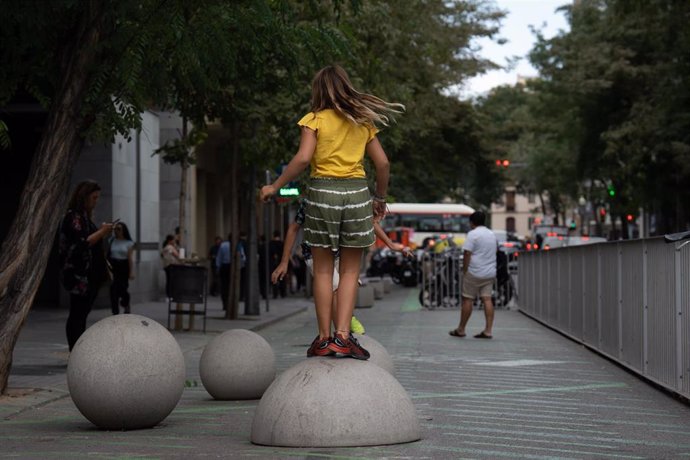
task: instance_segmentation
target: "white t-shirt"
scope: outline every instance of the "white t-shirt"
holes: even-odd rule
[[[120,239],[115,239],[111,241],[110,252],[110,257],[114,259],[121,260],[128,260],[128,255],[129,249],[134,246],[134,242],[130,240]]]
[[[463,250],[471,253],[470,263],[468,268],[468,272],[475,277],[483,279],[496,278],[496,262],[497,240],[495,234],[485,226],[479,226],[469,232],[463,246]]]

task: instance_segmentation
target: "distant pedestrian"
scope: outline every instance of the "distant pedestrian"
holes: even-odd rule
[[[162,245],[161,256],[166,277],[166,289],[165,287],[166,297],[171,297],[170,292],[170,288],[169,277],[170,279],[169,270],[170,266],[180,264],[181,262],[180,255],[176,247],[174,234],[167,234]]]
[[[247,256],[249,249],[246,232],[242,231],[239,234],[237,250],[240,257],[240,289],[239,289],[241,301],[246,301],[247,279]]]
[[[496,275],[496,253],[499,248],[495,234],[485,226],[485,213],[478,211],[470,215],[470,224],[471,230],[468,234],[463,246],[463,260],[462,303],[460,325],[448,333],[452,336],[459,337],[465,337],[466,333],[465,329],[471,315],[475,298],[479,296],[484,305],[485,319],[486,323],[483,331],[473,337],[488,339],[492,338],[492,330],[494,315],[494,308],[492,300],[492,290]]]
[[[180,255],[176,244],[174,235],[168,234],[165,239],[162,245],[161,256],[163,260],[163,266],[165,270],[168,266],[181,263]]]
[[[70,310],[66,325],[66,334],[70,352],[85,329],[87,318],[100,287],[108,278],[103,239],[112,232],[113,223],[103,223],[99,228],[92,222],[93,212],[100,197],[101,187],[94,181],[85,181],[78,184],[70,199],[67,212],[60,227],[59,243],[61,268],[61,281],[63,286],[70,294]]]
[[[114,315],[119,314],[121,305],[124,309],[124,313],[130,313],[130,295],[128,291],[129,281],[134,279],[134,272],[133,253],[135,246],[127,227],[124,222],[119,222],[114,225],[114,237],[111,241],[108,253],[108,259],[111,265],[113,278],[110,290],[111,310]]]
[[[228,310],[229,306],[230,278],[230,271],[232,259],[231,243],[232,239],[232,234],[228,234],[227,241],[222,242],[217,253],[215,263],[219,274],[220,282],[220,290],[223,308],[224,310]]]
[[[210,295],[214,296],[218,296],[219,275],[218,270],[216,266],[215,260],[219,249],[222,242],[222,238],[220,236],[216,236],[214,243],[209,249],[208,258],[210,262],[211,276],[210,291]]]
[[[404,106],[389,103],[375,96],[357,91],[351,83],[345,70],[335,64],[319,70],[312,81],[311,111],[298,122],[301,130],[300,144],[296,154],[274,183],[261,188],[261,199],[266,200],[274,196],[281,187],[293,180],[309,165],[311,174],[304,231],[306,240],[311,247],[314,267],[314,294],[318,324],[318,334],[307,351],[307,357],[340,354],[364,360],[370,356],[351,333],[351,320],[358,287],[362,250],[375,242],[373,222],[382,218],[385,213],[390,162],[376,136],[378,129],[376,125],[386,125],[391,112],[399,112]],[[339,268],[340,281],[337,296],[337,313],[333,322],[332,303],[333,295],[334,253],[340,249]],[[364,153],[370,157],[376,171],[376,192],[372,198],[364,168]],[[336,326],[332,335],[332,321]]]

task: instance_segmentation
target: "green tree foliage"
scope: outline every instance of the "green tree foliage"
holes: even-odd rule
[[[577,178],[583,183],[595,184],[594,195],[607,199],[614,215],[635,214],[640,205],[657,215],[659,232],[690,227],[690,213],[685,205],[690,198],[690,79],[690,32],[686,25],[690,12],[690,3],[661,0],[639,1],[609,0],[583,0],[564,9],[571,23],[571,30],[549,40],[540,37],[531,55],[532,61],[540,71],[543,79],[533,88],[547,104],[540,107],[536,117],[542,120],[552,119],[559,142],[573,147]],[[607,185],[616,189],[614,197],[605,193]]]
[[[271,126],[275,135],[289,140],[292,144],[278,143],[283,150],[282,160],[288,160],[294,151],[298,133],[294,124],[303,113],[309,110],[310,83],[314,70],[333,62],[338,62],[346,68],[356,87],[390,101],[404,103],[407,112],[396,117],[396,122],[383,129],[380,138],[391,161],[391,195],[399,201],[432,202],[448,197],[478,205],[488,205],[497,191],[498,179],[480,141],[480,127],[473,107],[451,95],[449,89],[464,82],[469,77],[495,65],[479,58],[471,45],[473,39],[496,34],[502,13],[480,1],[445,2],[440,0],[393,1],[371,0],[362,3],[357,9],[341,9],[338,16],[325,5],[311,3],[297,14],[303,20],[320,23],[336,21],[339,34],[332,34],[335,44],[339,38],[347,40],[348,50],[335,45],[319,54],[305,50],[313,56],[314,66],[302,75],[303,83],[296,85],[297,96],[286,94],[278,102],[285,102],[285,109],[293,102],[293,114],[285,117],[290,123],[276,123]]]
[[[435,0],[396,2],[377,1],[365,2],[358,17],[346,20],[343,29],[356,39],[353,53],[354,61],[348,63],[366,89],[383,97],[406,105],[406,113],[398,117],[398,123],[385,130],[381,137],[391,160],[391,194],[400,201],[432,202],[449,197],[475,205],[488,205],[496,195],[498,180],[480,140],[480,127],[474,110],[469,104],[458,101],[448,90],[464,82],[467,78],[495,66],[490,62],[479,58],[471,45],[475,38],[495,36],[502,13],[480,1],[448,2]]]
[[[110,140],[117,132],[126,136],[140,125],[140,112],[149,107],[173,108],[201,128],[209,117],[237,118],[251,106],[252,92],[258,87],[267,87],[270,81],[266,76],[289,76],[294,64],[300,65],[291,49],[330,47],[335,41],[328,36],[332,28],[289,21],[294,4],[286,0],[225,1],[221,0],[59,0],[51,2],[29,0],[3,4],[3,26],[0,30],[0,82],[0,108],[20,97],[30,96],[47,110],[47,119],[16,214],[0,253],[0,392],[5,391],[13,347],[42,277],[45,264],[62,211],[72,171],[86,138]],[[163,153],[180,152],[180,144]],[[194,143],[194,139],[185,138],[182,143]],[[311,43],[301,42],[308,34]],[[333,2],[337,9],[342,2]]]

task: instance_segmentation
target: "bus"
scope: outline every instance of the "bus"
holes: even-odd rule
[[[421,246],[425,238],[436,237],[465,235],[470,229],[469,224],[469,216],[474,212],[473,208],[463,204],[417,203],[390,203],[388,207],[388,213],[381,224],[384,230],[396,240],[417,247]],[[397,238],[397,233],[402,230],[406,233],[406,238]]]

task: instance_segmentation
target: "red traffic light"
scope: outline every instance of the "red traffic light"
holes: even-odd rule
[[[626,218],[628,222],[632,222],[634,220],[634,216],[631,214],[627,214]]]
[[[604,217],[606,214],[606,209],[602,207],[602,208],[599,209],[599,212],[600,216]]]
[[[508,167],[510,165],[510,161],[506,159],[505,158],[502,162],[502,166],[504,167]]]

